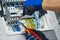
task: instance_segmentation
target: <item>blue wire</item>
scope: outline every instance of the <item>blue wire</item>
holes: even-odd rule
[[[39,11],[37,11],[33,14],[35,14],[35,17],[37,25],[37,29],[40,29],[40,20],[39,15]]]

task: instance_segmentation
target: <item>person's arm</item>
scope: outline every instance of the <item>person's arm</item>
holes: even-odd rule
[[[46,10],[51,10],[55,11],[60,12],[60,0],[44,0],[42,4],[43,9]]]
[[[51,10],[55,11],[60,12],[60,0],[27,0],[24,4],[24,8],[30,7],[34,7],[29,9],[31,9],[31,10],[35,7],[37,7],[39,11],[40,10],[43,10],[41,9],[46,10]],[[35,8],[35,9],[36,9],[36,8]]]

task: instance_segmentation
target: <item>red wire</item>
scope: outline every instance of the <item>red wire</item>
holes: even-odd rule
[[[30,29],[27,29],[37,38],[39,39],[37,40],[42,40],[41,37],[34,32]]]
[[[18,18],[21,18],[23,16],[18,16]]]

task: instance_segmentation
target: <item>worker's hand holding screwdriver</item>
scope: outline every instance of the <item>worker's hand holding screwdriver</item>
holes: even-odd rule
[[[59,13],[60,9],[60,0],[28,0],[24,3],[24,7],[32,6],[36,7],[41,10],[41,9],[45,10],[49,10],[58,11]]]
[[[31,14],[32,13],[38,10],[41,10],[42,8],[42,4],[43,0],[26,0],[24,4],[25,14],[27,9],[27,12]]]

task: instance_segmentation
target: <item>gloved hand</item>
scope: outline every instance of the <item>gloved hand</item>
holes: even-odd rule
[[[30,6],[35,7],[37,7],[37,9],[42,9],[42,4],[43,0],[26,0],[24,4],[24,6],[25,8]]]
[[[42,2],[43,4],[43,0],[26,0],[24,3],[24,13],[22,14],[26,15],[24,14],[28,15],[32,15],[35,11],[39,11],[44,14],[46,12],[44,11],[42,7],[43,6]],[[41,11],[43,11],[45,12],[43,12]]]

